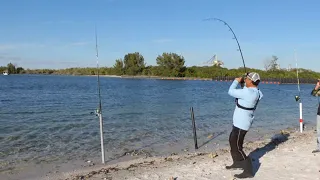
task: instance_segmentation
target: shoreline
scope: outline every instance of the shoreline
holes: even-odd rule
[[[59,178],[67,180],[90,179],[88,180],[101,179],[105,179],[109,180],[116,179],[169,179],[210,179],[214,177],[214,179],[232,179],[233,174],[229,171],[223,169],[225,164],[231,163],[231,160],[228,147],[208,153],[197,152],[195,153],[189,153],[185,155],[173,155],[165,157],[158,157],[143,159],[139,159],[95,168],[70,172],[62,174]],[[310,129],[303,132],[302,134],[295,130],[290,131],[282,130],[278,134],[274,134],[270,139],[253,142],[244,142],[244,151],[253,158],[254,169],[257,168],[257,163],[261,161],[260,165],[268,163],[267,159],[275,159],[269,154],[276,154],[281,152],[279,151],[295,152],[303,156],[298,158],[304,158],[305,153],[308,153],[308,157],[316,156],[318,160],[320,160],[320,156],[310,152],[314,149],[305,147],[316,147],[316,138],[314,130]],[[318,166],[308,167],[316,171],[305,174],[303,169],[297,171],[301,173],[292,172],[292,174],[281,174],[281,167],[276,167],[282,163],[284,169],[288,169],[291,164],[282,161],[277,164],[271,164],[271,169],[275,171],[275,177],[284,176],[287,178],[308,177],[303,179],[315,179],[320,177]],[[266,173],[265,175],[264,169],[258,167],[259,170],[256,173],[256,179],[269,179],[272,174]],[[295,159],[297,155],[289,155],[283,158],[297,162]],[[311,162],[315,163],[316,159],[307,159],[307,163]],[[307,151],[302,152],[298,149],[302,147]],[[289,172],[298,170],[291,167]],[[211,169],[216,171],[207,171]],[[299,166],[298,163],[294,166]],[[239,174],[241,171],[237,171]]]
[[[135,76],[123,75],[99,75],[101,77],[117,78],[130,79],[146,79],[165,80],[171,80],[198,81],[207,81],[226,82],[231,82],[235,79],[232,77],[218,77],[210,78],[190,77],[177,77],[157,76],[153,76],[139,75]],[[286,85],[295,85],[298,83],[294,81],[296,80],[297,79],[289,78],[279,78],[281,79],[275,78],[264,78],[266,79],[262,79],[261,84],[267,84]],[[97,75],[82,75],[62,74],[17,74],[20,75],[44,75],[63,76],[79,76],[96,77]],[[306,82],[300,81],[300,84],[314,84],[317,82]],[[287,82],[288,79],[288,81],[292,81],[294,82]]]
[[[221,148],[217,148],[211,152],[203,152],[201,149],[196,151],[192,150],[188,152],[183,152],[176,154],[167,155],[163,156],[149,157],[124,157],[124,159],[106,163],[106,165],[102,165],[98,157],[92,162],[77,162],[82,164],[80,168],[61,165],[57,165],[63,170],[56,171],[55,169],[50,169],[50,167],[45,168],[45,165],[41,165],[42,170],[50,170],[49,173],[43,172],[36,174],[30,174],[29,178],[32,179],[56,179],[75,180],[80,179],[84,177],[84,179],[101,179],[105,178],[114,179],[124,179],[131,176],[135,172],[145,168],[151,168],[157,169],[161,167],[163,168],[162,165],[168,163],[174,163],[188,161],[195,161],[195,162],[199,161],[199,158],[203,159],[216,159],[216,157],[229,157],[228,147]],[[281,133],[275,133],[277,132],[267,134],[259,140],[252,142],[247,139],[244,144],[244,149],[247,154],[254,149],[262,145],[269,143],[269,141],[277,143],[281,143],[284,135],[288,134],[290,135],[289,140],[293,138],[298,137],[298,139],[303,140],[299,132],[297,132],[297,129],[288,128],[279,132]],[[27,177],[22,174],[17,173],[17,174],[6,175],[8,180],[19,179],[28,179]],[[315,139],[314,130],[308,127],[308,130],[304,131],[302,135],[310,136]],[[310,143],[313,143],[315,148],[315,140]],[[92,163],[98,163],[95,165]],[[97,175],[100,178],[96,178]]]

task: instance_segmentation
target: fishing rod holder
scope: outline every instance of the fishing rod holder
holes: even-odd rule
[[[194,111],[193,107],[190,108],[191,116],[193,131],[194,143],[196,151],[199,147],[198,146],[197,140],[196,125],[194,115]]]

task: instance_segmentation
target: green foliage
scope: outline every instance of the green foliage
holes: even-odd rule
[[[24,72],[24,69],[21,67],[16,67],[14,64],[10,63],[8,64],[6,65],[8,66],[2,66],[0,67],[0,71],[1,73],[5,71],[6,71],[10,74],[20,74]]]
[[[117,59],[115,65],[113,66],[115,73],[115,75],[123,75],[124,73],[124,63],[122,59]]]
[[[1,73],[7,70],[7,67],[6,66],[2,66],[1,65],[0,70]]]
[[[137,52],[133,53],[129,53],[124,56],[124,71],[126,75],[141,75],[143,71],[144,67],[145,69],[144,57]]]
[[[184,65],[185,62],[184,57],[177,55],[179,54],[173,53],[163,53],[160,57],[160,54],[156,59],[156,61],[158,65],[162,71],[162,75],[177,77],[184,77],[186,68]]]
[[[17,75],[18,74],[23,73],[21,72],[25,70],[21,67],[18,67],[16,70]]]
[[[144,58],[139,52],[125,54],[124,59],[117,59],[113,67],[101,67],[99,71],[99,75],[113,75],[144,76],[153,76],[176,77],[187,77],[204,78],[227,77],[239,77],[244,74],[244,70],[242,67],[235,69],[229,69],[218,66],[209,66],[199,67],[195,66],[189,67],[184,67],[185,60],[183,56],[180,56],[175,53],[164,53],[156,58],[157,66],[145,66]],[[97,70],[95,67],[89,68],[71,68],[55,70],[53,69],[24,69],[21,67],[16,68],[11,62],[6,66],[0,67],[1,72],[8,70],[11,74],[15,73],[26,74],[47,74],[70,75],[97,75]],[[288,78],[295,79],[297,74],[297,69],[293,69],[289,71],[284,69],[280,69],[277,60],[279,59],[275,56],[272,56],[272,59],[265,63],[265,70],[255,69],[247,67],[247,71],[259,73],[262,79],[273,78],[278,78],[283,79]],[[320,73],[305,69],[298,69],[300,78],[309,79],[316,79],[320,78]]]
[[[16,74],[17,71],[16,70],[15,64],[14,66],[12,63],[9,63],[7,66],[8,73],[11,74]]]

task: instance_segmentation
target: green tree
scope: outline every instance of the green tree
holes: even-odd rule
[[[157,63],[162,69],[164,73],[170,75],[168,76],[180,77],[184,77],[186,68],[184,65],[185,61],[183,56],[179,56],[178,54],[174,53],[163,53],[163,54],[158,56],[156,59]]]
[[[115,75],[123,75],[124,73],[124,63],[122,59],[117,59],[114,66],[113,65]]]
[[[1,73],[7,70],[7,67],[6,66],[2,66],[1,65],[0,70]]]
[[[144,57],[138,52],[134,52],[136,53],[129,53],[124,56],[124,68],[125,74],[130,75],[138,75],[142,74],[142,72],[145,66],[144,59]]]
[[[11,63],[10,62],[7,66],[8,72],[10,74],[16,74],[16,69],[15,65],[14,65]]]
[[[137,52],[126,54],[124,60],[117,59],[113,67],[101,67],[99,73],[102,75],[128,75],[130,76],[135,75],[158,76],[192,77],[203,78],[230,77],[238,77],[244,75],[244,68],[241,67],[233,69],[229,69],[218,66],[206,66],[202,67],[194,66],[186,68],[184,65],[184,58],[174,53],[164,53],[156,58],[157,62],[157,66],[147,66],[145,65],[143,56]],[[21,67],[16,68],[16,65],[10,63],[6,66],[0,66],[0,72],[7,70],[11,73],[40,74],[54,74],[77,75],[93,75],[97,73],[97,69],[85,67],[83,68],[70,68],[55,70],[57,69],[27,69],[25,70]],[[288,78],[296,80],[296,69],[286,70],[288,69],[279,69],[277,56],[272,56],[265,65],[266,69],[264,70],[250,68],[246,68],[248,72],[258,72],[262,78],[266,80],[269,78]],[[299,78],[314,80],[320,78],[320,73],[305,69],[299,68]]]
[[[16,73],[19,74],[23,73],[24,69],[22,67],[19,67],[16,69]]]

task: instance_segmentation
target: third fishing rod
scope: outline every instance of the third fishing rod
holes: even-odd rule
[[[296,50],[294,50],[294,55],[296,63],[296,67],[297,81],[298,91],[299,95],[297,96],[295,96],[295,100],[298,101],[299,101],[299,111],[300,115],[299,119],[300,129],[301,134],[303,131],[303,119],[302,108],[301,93],[300,86],[299,73],[298,62],[296,52]]]
[[[105,158],[104,143],[103,126],[102,108],[101,96],[100,83],[99,62],[98,45],[98,41],[97,28],[95,25],[95,33],[96,51],[97,69],[97,82],[98,98],[99,102],[98,107],[96,111],[96,115],[99,117],[100,127],[100,134],[101,144],[102,164],[105,164]]]

